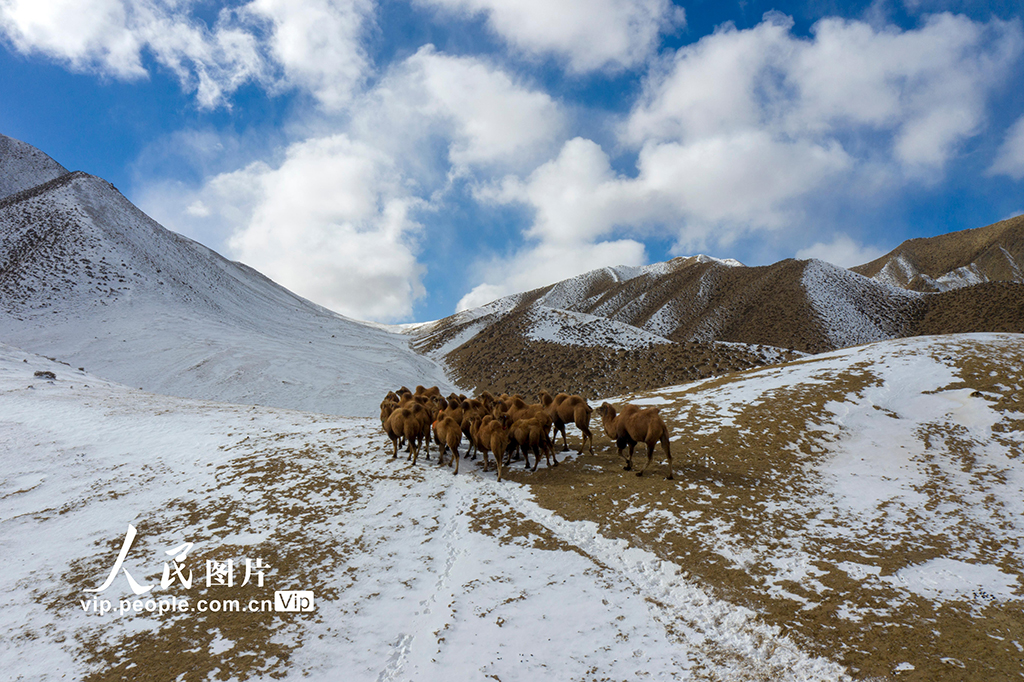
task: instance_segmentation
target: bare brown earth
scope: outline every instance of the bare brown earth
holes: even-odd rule
[[[591,399],[638,389],[680,384],[766,364],[766,357],[755,348],[707,343],[673,343],[626,350],[568,345],[526,339],[521,334],[512,333],[498,337],[475,337],[447,356],[449,376],[456,384],[476,392],[487,390],[493,393],[518,393],[533,401],[540,390],[571,392]],[[781,350],[779,359],[796,359],[800,354]]]
[[[924,299],[908,336],[968,333],[977,331],[1023,333],[1024,329],[1024,284],[1012,282],[988,282],[965,288],[930,295]]]
[[[867,277],[874,277],[889,263],[901,257],[915,271],[934,279],[962,267],[976,265],[979,272],[993,281],[1020,281],[1020,266],[1024,261],[1024,216],[1018,216],[989,226],[954,232],[933,237],[908,240],[889,253],[875,260],[850,269]],[[934,291],[934,287],[918,275],[897,282],[902,286],[917,291]],[[899,273],[901,268],[893,268],[893,274]]]
[[[982,682],[1015,679],[1024,671],[1024,601],[1000,602],[980,593],[956,602],[937,603],[915,596],[900,595],[884,581],[853,580],[840,563],[871,564],[882,579],[910,566],[972,546],[980,558],[1019,576],[1024,570],[1021,557],[987,536],[964,515],[947,533],[925,531],[912,516],[899,530],[881,524],[857,531],[854,538],[838,541],[827,529],[844,522],[829,508],[811,504],[818,484],[811,473],[836,437],[825,428],[831,421],[823,406],[830,401],[843,401],[880,382],[866,362],[843,371],[821,371],[812,383],[796,383],[772,390],[741,408],[728,427],[703,428],[722,414],[711,397],[715,389],[741,381],[746,374],[728,375],[671,393],[672,409],[661,410],[673,433],[677,480],[663,480],[667,470],[660,448],[646,478],[622,473],[622,463],[601,428],[594,429],[596,455],[580,455],[554,469],[528,473],[513,465],[506,478],[528,484],[539,504],[568,519],[595,522],[604,536],[619,538],[675,563],[729,601],[749,607],[810,651],[840,661],[857,680],[966,680]],[[941,390],[972,388],[1008,416],[993,428],[993,439],[1006,445],[1018,463],[1024,456],[1017,433],[1024,425],[1014,414],[1024,413],[1024,345],[1009,354],[967,341],[938,351],[962,378]],[[970,455],[973,443],[961,433],[936,424],[921,434],[925,458],[961,457],[961,467],[981,480],[990,475]],[[807,568],[814,579],[780,580],[778,561],[799,544],[813,559]],[[929,507],[965,504],[947,482],[937,479],[925,487]],[[912,663],[913,671],[893,672],[900,663]],[[686,420],[665,416],[686,412]]]

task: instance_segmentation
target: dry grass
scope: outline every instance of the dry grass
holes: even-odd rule
[[[825,403],[845,400],[879,382],[868,364],[837,373],[822,373],[815,377],[825,383],[788,386],[767,393],[734,416],[733,425],[714,430],[701,428],[719,407],[708,399],[716,385],[738,380],[729,376],[676,395],[674,406],[689,418],[672,422],[678,481],[668,481],[660,448],[647,478],[624,475],[612,443],[595,433],[596,456],[579,456],[555,469],[526,474],[515,468],[508,478],[529,483],[539,503],[569,519],[594,521],[606,536],[620,538],[674,562],[725,599],[748,606],[815,653],[839,660],[860,680],[887,676],[903,661],[915,666],[898,679],[919,680],[951,679],[990,680],[1024,671],[1024,601],[999,602],[980,595],[958,602],[935,602],[903,592],[884,580],[852,579],[846,562],[876,567],[879,579],[895,575],[900,569],[964,550],[1010,574],[1024,575],[1022,559],[963,515],[952,532],[940,533],[926,528],[912,515],[903,521],[883,509],[874,526],[833,532],[847,521],[833,509],[818,504],[819,483],[813,473],[836,435],[821,426],[829,421]],[[972,386],[999,408],[1024,413],[1019,387],[1024,386],[1024,352],[1011,358],[968,343],[957,354],[963,380],[943,389]],[[1001,472],[980,467],[971,460],[972,444],[956,429],[937,427],[920,432],[924,460],[953,457],[979,488],[999,483]],[[935,475],[923,491],[932,504],[964,505],[954,483]],[[1007,433],[1016,423],[1008,420],[997,433],[1020,456],[1020,435]],[[785,561],[808,558],[787,581]]]

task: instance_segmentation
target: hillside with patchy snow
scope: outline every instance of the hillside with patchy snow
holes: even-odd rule
[[[697,256],[641,267],[600,268],[540,289],[505,297],[482,307],[408,329],[414,348],[445,364],[453,379],[465,387],[531,395],[543,387],[593,396],[692,381],[793,358],[881,340],[929,334],[984,332],[1024,332],[1024,287],[1012,270],[988,269],[991,279],[945,293],[922,293],[881,275],[845,269],[819,260],[786,260],[767,266],[747,267],[736,261]],[[1000,235],[1001,242],[984,252],[1001,253],[1024,241],[1024,219],[920,242],[914,249],[935,258],[973,234]],[[945,254],[946,262],[956,254]]]
[[[869,263],[852,268],[856,272],[882,283],[922,292],[943,292],[994,281],[1024,283],[1024,216],[1017,216],[989,226],[954,232],[933,237],[908,240],[889,253]]]
[[[662,452],[644,479],[626,473],[606,437],[595,438],[596,454],[565,458],[558,467],[525,473],[518,462],[501,485],[467,459],[456,476],[422,457],[416,466],[389,456],[377,420],[338,418],[292,411],[171,398],[120,386],[9,347],[0,347],[0,548],[9,568],[0,575],[0,666],[12,679],[275,679],[418,680],[441,679],[865,680],[1012,679],[1022,668],[1024,592],[1024,336],[970,335],[889,341],[635,396],[638,403],[658,406],[672,428],[676,481],[666,481]],[[277,611],[276,591],[311,591],[310,612]],[[147,590],[136,597],[127,576]],[[129,523],[138,533],[125,550]]]
[[[201,245],[159,226],[104,180],[76,171],[0,201],[0,340],[129,385],[166,394],[357,416],[375,415],[381,396],[394,387],[422,384],[452,388],[438,364],[410,350],[407,336],[340,316],[285,290],[249,267],[225,259]]]

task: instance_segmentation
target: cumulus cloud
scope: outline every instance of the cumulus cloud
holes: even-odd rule
[[[548,157],[564,134],[565,118],[559,106],[548,94],[521,83],[507,72],[479,58],[445,55],[429,44],[390,69],[376,86],[354,104],[351,129],[359,137],[412,163],[438,163],[430,155],[430,148],[443,145],[446,158],[439,160],[459,174],[473,168],[514,169],[529,167]],[[410,168],[409,172],[419,177],[427,173],[427,169]]]
[[[522,85],[505,72],[480,59],[441,54],[429,45],[392,67],[373,88],[351,101],[349,127],[345,134],[317,135],[281,146],[276,161],[251,163],[239,169],[212,173],[197,189],[173,182],[147,186],[140,203],[159,220],[217,249],[222,242],[230,254],[298,293],[345,314],[364,319],[395,320],[410,316],[414,302],[425,293],[422,283],[425,268],[417,262],[417,242],[422,230],[413,213],[430,207],[435,195],[447,186],[449,175],[525,168],[548,156],[565,128],[561,110],[549,96]],[[189,146],[189,155],[201,161],[223,146],[206,134],[175,135],[174,147]],[[444,152],[430,156],[437,147]]]
[[[209,108],[225,104],[227,97],[245,83],[255,82],[272,89],[299,87],[309,91],[329,108],[346,102],[369,66],[359,42],[364,24],[374,7],[371,0],[305,0],[287,3],[280,0],[255,0],[239,7],[221,9],[211,26],[192,15],[193,3],[168,0],[62,0],[47,3],[34,0],[3,0],[0,4],[0,30],[17,50],[25,54],[40,53],[78,70],[126,80],[147,78],[144,54],[174,74],[186,90],[195,92],[199,106]]]
[[[886,254],[883,250],[873,246],[859,244],[847,235],[841,233],[835,235],[830,243],[818,242],[809,247],[797,251],[796,257],[800,259],[819,259],[846,268],[868,263]]]
[[[563,59],[571,71],[581,73],[605,69],[615,70],[637,66],[656,51],[660,34],[684,26],[685,20],[684,11],[667,0],[541,0],[416,0],[418,3],[465,15],[485,15],[489,29],[517,49],[529,55],[555,55]]]
[[[363,82],[370,68],[370,63],[360,40],[375,7],[374,0],[253,0],[241,9],[240,13],[254,23],[268,25],[267,49],[273,62],[284,70],[284,85],[300,87],[310,92],[327,108],[336,109],[346,105]]]
[[[420,201],[407,193],[390,157],[343,134],[314,138],[290,145],[278,165],[256,162],[238,170],[214,175],[196,189],[179,186],[153,188],[144,202],[175,227],[194,236],[228,230],[227,254],[253,267],[297,293],[331,309],[356,318],[389,321],[409,317],[414,302],[426,293],[421,281],[425,270],[416,260],[417,242],[422,227],[410,216]]]
[[[988,175],[1006,175],[1018,181],[1024,178],[1024,115],[1010,127],[998,152],[994,161],[988,170]]]
[[[769,13],[758,27],[743,31],[726,29],[679,50],[670,64],[649,78],[643,98],[626,123],[624,138],[636,146],[664,141],[684,143],[752,130],[765,131],[778,140],[848,140],[859,135],[865,138],[881,134],[886,143],[880,151],[910,174],[941,169],[964,139],[977,133],[984,124],[985,98],[1005,78],[1024,44],[1019,24],[994,20],[982,25],[962,16],[943,14],[927,18],[920,28],[906,31],[890,28],[878,29],[862,22],[831,18],[814,24],[811,39],[801,39],[791,34],[792,21],[776,13]]]

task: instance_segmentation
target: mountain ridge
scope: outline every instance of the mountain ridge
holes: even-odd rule
[[[1024,214],[986,226],[904,241],[887,255],[850,269],[856,273],[911,290],[926,292],[939,292],[989,281],[1005,281],[1024,282]]]
[[[46,154],[25,142],[0,134],[0,199],[57,178],[68,173],[67,169]]]
[[[1014,281],[978,284],[933,292],[920,291],[819,260],[786,259],[770,265],[748,267],[736,262],[695,255],[637,268],[600,268],[544,287],[499,299],[476,310],[461,312],[411,330],[413,347],[444,363],[461,383],[493,391],[515,390],[518,385],[533,393],[556,379],[570,382],[566,389],[592,396],[684,382],[794,358],[877,341],[929,334],[980,332],[1024,332],[1024,283]],[[1024,239],[1023,218],[977,232],[989,240],[978,252],[991,248],[992,234],[1011,244]],[[568,350],[569,340],[589,335],[603,339],[604,349]],[[538,369],[539,380],[515,368],[527,366]],[[943,243],[960,244],[964,236],[944,235]],[[498,356],[509,358],[505,368],[494,366]],[[544,326],[548,334],[537,334],[537,326]]]

